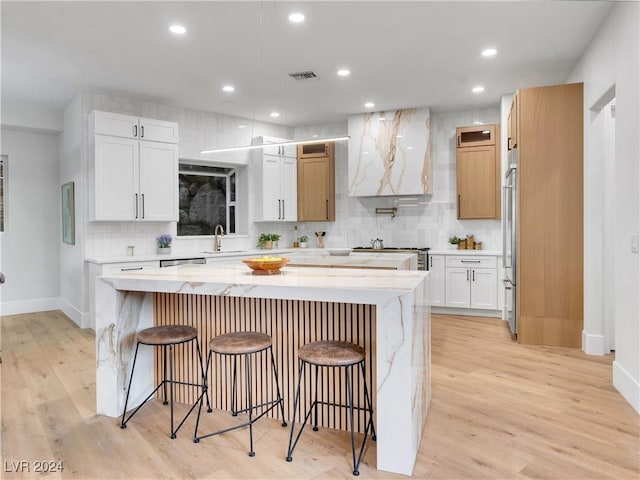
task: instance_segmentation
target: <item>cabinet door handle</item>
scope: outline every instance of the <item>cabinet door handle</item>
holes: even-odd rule
[[[142,124],[141,129],[141,138],[144,138],[144,127]]]
[[[278,199],[278,219],[281,219],[281,201],[282,200]]]
[[[143,267],[134,267],[130,268],[121,268],[120,270],[124,272],[124,271],[128,271],[143,270]]]
[[[141,218],[144,219],[145,217],[145,198],[144,194],[141,194],[142,202],[142,214]]]
[[[457,138],[457,146],[460,146],[461,144],[461,135],[458,135]]]
[[[475,270],[472,270],[472,281],[476,282],[475,281]]]
[[[329,207],[328,203],[329,201],[330,200],[326,199],[326,217],[327,221],[329,218],[328,211]]]
[[[282,203],[282,218],[284,221],[285,217],[285,202],[283,198]]]
[[[329,154],[328,149],[329,151],[329,147],[328,144],[325,144],[325,155],[328,156]]]
[[[137,220],[138,216],[138,207],[139,209],[138,202],[138,195],[136,192],[135,197],[135,217]]]
[[[510,150],[512,149],[511,142],[512,138],[510,137],[508,137],[507,140],[507,149]]]
[[[461,260],[461,263],[481,263],[481,261],[479,260]]]
[[[433,257],[431,257],[430,260],[430,267],[433,267]]]
[[[470,280],[469,275],[469,271],[468,269],[466,270],[467,278],[466,280],[468,281]]]
[[[137,125],[134,125],[133,128],[134,133],[133,134],[134,138],[137,138],[138,133],[137,132],[137,127],[138,129]]]
[[[460,194],[458,194],[457,197],[457,217],[460,218],[460,200],[461,202]]]

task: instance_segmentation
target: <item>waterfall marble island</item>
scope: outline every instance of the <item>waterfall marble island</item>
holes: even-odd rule
[[[285,411],[289,416],[293,402],[293,386],[297,369],[297,349],[309,340],[332,339],[351,341],[364,347],[367,355],[367,379],[373,393],[377,442],[371,443],[369,448],[376,448],[377,469],[408,475],[412,473],[431,397],[430,376],[430,326],[429,273],[424,271],[350,268],[316,268],[286,266],[279,275],[253,275],[245,265],[180,265],[172,267],[99,277],[96,281],[97,374],[96,379],[97,413],[114,417],[121,415],[131,368],[136,332],[156,324],[179,323],[197,326],[204,350],[212,336],[236,330],[258,329],[272,336],[279,370],[284,377]],[[152,348],[139,353],[130,401],[131,408],[143,400],[153,387],[158,368],[154,363]],[[346,429],[346,425],[337,423],[336,416],[327,414],[323,427]],[[216,373],[210,371],[209,389],[214,392],[218,387]],[[190,363],[195,361],[192,352],[184,352],[183,361]],[[333,392],[338,382],[318,387]],[[193,397],[193,392],[184,392],[185,404]]]

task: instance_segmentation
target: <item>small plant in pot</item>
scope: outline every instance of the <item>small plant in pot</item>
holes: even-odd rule
[[[173,240],[171,236],[167,234],[163,234],[156,238],[157,244],[157,254],[169,254],[171,251],[171,244]]]
[[[258,239],[258,243],[257,244],[258,248],[265,249],[269,249],[273,248],[273,243],[279,241],[282,235],[275,233],[261,233]]]
[[[308,237],[306,236],[300,236],[298,240],[300,247],[301,248],[305,248],[307,247]]]
[[[456,236],[451,236],[448,241],[451,246],[451,248],[457,248],[459,243],[461,239],[460,238]]]

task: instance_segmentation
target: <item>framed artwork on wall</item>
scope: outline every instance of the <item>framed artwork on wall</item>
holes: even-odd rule
[[[75,216],[74,193],[74,182],[68,182],[61,186],[62,204],[62,239],[65,244],[75,245]]]

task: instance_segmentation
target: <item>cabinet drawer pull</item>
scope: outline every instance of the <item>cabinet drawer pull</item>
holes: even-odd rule
[[[121,268],[120,271],[130,271],[143,270],[143,267],[134,267],[130,268]]]
[[[481,261],[479,260],[461,260],[461,263],[481,263]]]

